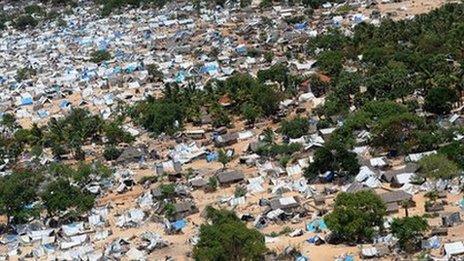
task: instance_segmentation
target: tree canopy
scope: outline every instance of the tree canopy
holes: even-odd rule
[[[322,174],[328,171],[334,172],[336,174],[341,177],[351,177],[359,173],[360,166],[357,158],[356,153],[351,152],[346,149],[341,143],[334,141],[328,143],[323,147],[315,149],[314,157],[314,161],[304,170],[304,174],[308,179],[312,180],[318,177],[319,174]]]
[[[420,174],[427,178],[434,179],[450,179],[457,176],[459,173],[459,168],[457,164],[450,160],[445,156],[441,154],[436,154],[432,155],[426,156],[419,160]]]
[[[386,213],[386,207],[380,197],[370,190],[353,193],[341,193],[337,195],[334,205],[334,210],[323,218],[324,219],[329,229],[340,239],[347,242],[351,242],[370,241],[374,235],[377,229],[383,228],[383,218]]]
[[[394,236],[398,238],[401,248],[408,252],[411,252],[420,248],[420,245],[423,234],[428,228],[428,223],[426,219],[422,217],[418,216],[411,216],[413,217],[395,218],[393,221],[390,228]]]
[[[206,208],[207,217],[211,222],[211,224],[203,224],[200,228],[200,239],[193,249],[193,257],[197,260],[259,260],[263,258],[267,250],[264,241],[264,237],[260,232],[255,229],[249,229],[233,212],[226,210],[218,210],[211,207]]]

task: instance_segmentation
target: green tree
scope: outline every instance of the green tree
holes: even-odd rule
[[[147,70],[151,80],[154,81],[158,81],[163,80],[164,76],[162,72],[160,70],[158,65],[154,64],[151,64],[147,65]]]
[[[112,145],[108,146],[106,146],[103,153],[103,157],[107,160],[115,160],[121,155],[122,151],[116,147]]]
[[[268,127],[262,132],[263,137],[262,141],[266,143],[271,145],[275,144],[275,135],[274,131],[270,128]]]
[[[439,149],[438,151],[439,153],[447,156],[447,158],[457,163],[460,168],[464,168],[464,144],[461,143],[456,141],[454,141],[449,144],[440,148]]]
[[[269,51],[264,54],[264,59],[269,63],[271,63],[273,60],[275,55],[274,54],[272,51]]]
[[[374,127],[372,132],[373,136],[371,142],[373,146],[383,148],[389,150],[395,150],[401,153],[410,151],[413,146],[417,144],[417,130],[421,129],[426,125],[423,119],[411,113],[405,113],[403,114],[383,119],[376,125]]]
[[[115,120],[111,122],[104,124],[103,128],[103,132],[106,138],[108,143],[112,145],[116,145],[123,142],[126,143],[130,143],[134,141],[134,137],[128,132],[124,131],[121,126],[122,125],[120,121]]]
[[[214,192],[217,189],[218,185],[218,181],[216,177],[212,176],[210,178],[209,176],[208,183],[208,187],[210,187]]]
[[[428,228],[427,220],[422,217],[418,216],[412,216],[414,217],[395,218],[391,225],[391,230],[394,236],[398,238],[400,247],[407,252],[412,252],[420,248],[420,244],[425,232]]]
[[[98,50],[96,51],[95,51],[90,54],[91,58],[90,61],[98,64],[103,62],[106,61],[110,60],[112,58],[110,53],[108,51],[104,50]]]
[[[325,51],[320,54],[319,54],[317,62],[320,69],[326,73],[330,74],[332,76],[336,76],[342,71],[343,67],[343,54],[339,51]]]
[[[38,213],[32,204],[38,199],[37,194],[38,186],[41,179],[41,175],[27,171],[19,171],[0,178],[0,214],[7,216],[8,223],[21,223],[27,221],[31,216],[38,215]]]
[[[386,213],[386,207],[380,197],[370,190],[353,193],[339,193],[336,198],[333,211],[324,217],[324,219],[329,229],[342,240],[348,242],[359,242],[370,241],[374,235],[377,228],[382,228],[383,224],[383,218]]]
[[[184,114],[182,104],[150,98],[145,101],[139,103],[132,109],[131,114],[132,118],[139,124],[156,135],[163,133],[169,134],[173,134],[180,129],[183,123],[184,118]]]
[[[223,149],[220,149],[218,152],[218,161],[222,164],[224,169],[226,168],[226,165],[230,162],[230,158],[227,154]]]
[[[306,118],[298,117],[295,118],[291,120],[285,120],[281,122],[280,131],[282,134],[287,136],[291,138],[299,138],[304,135],[308,134],[309,126],[309,124]]]
[[[160,188],[161,193],[164,199],[165,198],[171,198],[175,197],[176,192],[175,191],[175,184],[171,183],[167,184],[161,184],[159,188]]]
[[[314,154],[314,161],[304,170],[304,174],[308,179],[312,180],[318,177],[318,175],[322,174],[328,171],[331,171],[342,177],[352,177],[359,173],[360,166],[357,158],[356,153],[351,152],[346,149],[343,145],[337,142],[328,142],[325,146],[317,149]]]
[[[21,15],[17,17],[14,21],[14,27],[20,30],[24,30],[28,28],[32,28],[37,26],[39,22],[33,17],[31,15],[27,14],[28,15]]]
[[[434,179],[451,179],[459,174],[459,168],[456,163],[449,160],[446,156],[439,154],[435,154],[427,156],[420,159],[419,164],[420,169],[419,170],[420,174],[427,178]]]
[[[458,96],[455,90],[443,87],[438,87],[430,89],[426,97],[424,107],[426,111],[440,115],[448,114],[451,111],[453,103],[458,102]]]
[[[42,194],[41,197],[48,212],[50,216],[57,214],[60,212],[68,210],[73,210],[80,214],[91,209],[93,207],[95,199],[93,195],[82,191],[81,188],[71,185],[68,180],[61,178],[59,180],[53,181],[46,186],[45,190]]]
[[[200,225],[200,239],[193,249],[193,256],[195,260],[238,260],[259,260],[263,258],[266,251],[267,251],[264,240],[264,236],[260,232],[255,229],[249,229],[233,212],[226,210],[219,210],[210,207],[206,208],[207,218],[213,223]]]
[[[243,116],[249,123],[253,124],[256,120],[256,119],[260,117],[261,115],[260,109],[253,105],[248,103],[247,103],[242,106],[242,112]]]

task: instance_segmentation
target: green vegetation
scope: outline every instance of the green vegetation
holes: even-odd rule
[[[161,184],[159,187],[160,190],[163,197],[164,198],[174,198],[176,194],[175,189],[175,184],[171,183],[169,184]]]
[[[227,154],[223,149],[220,149],[218,152],[218,161],[222,164],[224,169],[226,168],[227,163],[229,163],[231,159],[230,158]]]
[[[147,66],[147,70],[151,80],[154,81],[158,81],[163,80],[164,76],[162,72],[160,70],[158,66],[159,65],[153,64],[148,64]]]
[[[35,205],[33,204],[38,198],[37,194],[38,182],[43,178],[39,175],[26,171],[19,171],[0,178],[0,214],[6,215],[9,223],[21,223],[26,221],[33,216],[38,216],[39,213]]]
[[[458,96],[455,90],[443,87],[436,87],[431,89],[430,89],[426,97],[424,106],[425,110],[429,111],[429,112],[441,115],[448,114],[452,108],[452,104],[458,101]]]
[[[265,246],[264,237],[260,232],[255,229],[249,229],[233,212],[226,210],[217,210],[209,206],[206,210],[207,217],[211,222],[211,224],[203,224],[200,228],[200,241],[194,246],[193,253],[194,260],[259,260],[263,258],[267,250]]]
[[[35,4],[33,4],[26,6],[24,9],[25,13],[29,15],[37,14],[40,15],[44,15],[45,13],[44,9],[40,6]]]
[[[44,192],[42,193],[41,197],[44,203],[44,206],[47,210],[51,217],[52,216],[60,212],[72,209],[78,213],[82,213],[88,211],[93,207],[94,203],[94,196],[89,194],[88,192],[83,192],[81,188],[71,185],[69,181],[60,177],[59,179],[48,184],[47,185]]]
[[[386,213],[386,207],[381,199],[373,191],[362,191],[354,193],[339,193],[336,198],[333,211],[324,217],[324,219],[329,229],[341,240],[345,242],[364,242],[371,241],[377,229],[383,227],[383,218]]]
[[[278,155],[282,156],[286,155],[289,156],[296,152],[300,151],[302,149],[302,145],[299,143],[293,143],[289,144],[266,144],[262,146],[258,147],[256,153],[259,155],[271,157],[280,156]]]
[[[107,160],[115,160],[121,155],[122,151],[116,147],[112,145],[108,146],[106,146],[103,153],[103,157]]]
[[[37,74],[37,72],[35,69],[27,67],[23,68],[21,68],[17,70],[17,75],[16,77],[19,82],[23,81],[24,80],[29,79]]]
[[[107,178],[111,175],[111,171],[108,167],[97,162],[90,164],[79,162],[76,167],[58,163],[54,163],[47,167],[41,167],[33,170],[27,169],[19,169],[15,170],[9,175],[0,177],[0,214],[7,216],[9,224],[15,224],[27,222],[33,217],[38,217],[41,212],[42,207],[46,210],[50,216],[57,215],[67,212],[72,212],[77,215],[81,215],[92,208],[94,204],[94,196],[90,194],[84,187],[93,180],[98,179]]]
[[[450,179],[459,175],[459,168],[457,164],[449,160],[446,156],[439,154],[433,154],[435,155],[424,156],[419,162],[420,169],[419,170],[422,175],[427,178],[432,179]]]
[[[438,125],[436,119],[447,115],[455,107],[460,105],[464,87],[462,83],[464,78],[464,71],[461,65],[464,58],[462,52],[457,51],[460,47],[459,35],[464,25],[461,15],[464,9],[464,4],[448,4],[427,14],[421,15],[412,20],[404,20],[398,21],[386,20],[379,26],[362,23],[355,27],[353,36],[349,37],[335,29],[308,41],[307,45],[309,54],[317,56],[319,70],[332,79],[324,84],[315,76],[311,78],[311,88],[316,96],[326,93],[326,101],[317,110],[320,117],[343,116],[343,125],[334,134],[333,139],[343,143],[347,147],[351,147],[355,144],[354,131],[368,130],[372,137],[365,141],[380,151],[386,150],[402,154],[434,149],[438,149],[439,145],[452,141],[452,134]],[[460,161],[454,149],[460,149],[457,145],[441,149],[451,160]],[[417,109],[423,109],[436,117],[426,118],[415,113]],[[318,1],[306,1],[306,4],[318,7]],[[417,96],[424,96],[424,102],[417,102]],[[353,113],[349,112],[353,107],[358,109]],[[344,70],[348,66],[357,70]]]
[[[288,136],[290,138],[300,138],[300,137],[308,134],[309,126],[308,120],[305,118],[298,117],[291,120],[285,120],[281,122],[280,132],[284,135]]]
[[[310,180],[314,180],[321,174],[323,174],[328,171],[334,172],[337,176],[342,177],[349,178],[354,176],[359,173],[360,166],[357,158],[355,153],[349,151],[341,144],[337,142],[330,142],[323,147],[316,149],[314,156],[314,162],[310,163],[308,167],[304,171],[304,176]]]
[[[238,186],[235,188],[234,195],[236,198],[245,196],[247,192],[246,188],[242,187],[243,186]]]
[[[274,115],[277,112],[279,104],[282,98],[278,89],[275,85],[267,85],[247,74],[235,74],[224,81],[214,80],[207,83],[204,91],[197,89],[193,83],[188,84],[185,88],[181,88],[176,84],[169,84],[165,86],[163,97],[156,99],[152,97],[148,98],[144,101],[140,102],[131,108],[130,113],[135,122],[157,135],[164,133],[171,135],[180,130],[185,122],[199,122],[207,110],[211,116],[213,121],[213,126],[227,126],[230,124],[232,115],[242,115],[252,123],[259,117],[265,117]],[[225,106],[219,102],[225,99],[231,105]],[[267,79],[266,72],[263,77]]]
[[[443,154],[444,155],[450,160],[458,164],[459,168],[462,169],[464,168],[464,144],[463,144],[459,142],[455,141],[443,147],[442,147],[438,150],[439,154]]]
[[[110,60],[112,58],[110,53],[108,51],[104,50],[98,50],[96,51],[95,51],[90,54],[91,58],[90,61],[94,63],[102,63],[102,62]]]
[[[216,177],[212,176],[210,178],[209,176],[208,182],[207,184],[209,188],[211,188],[214,192],[217,189],[218,185],[218,181]]]
[[[181,128],[184,118],[182,108],[180,104],[163,100],[157,100],[150,98],[145,101],[138,104],[133,108],[132,115],[137,123],[141,124],[145,128],[150,131],[158,135],[162,133],[173,134]]]
[[[39,22],[33,17],[30,15],[19,15],[14,21],[14,27],[18,29],[19,30],[24,30],[28,28],[33,28],[37,26]]]
[[[100,1],[103,5],[103,7],[101,11],[102,16],[106,16],[110,15],[112,11],[120,9],[126,7],[138,7],[142,5],[146,5],[151,6],[158,8],[162,8],[167,2],[168,4],[168,0],[110,0],[106,1]]]
[[[420,244],[425,232],[428,228],[428,223],[426,219],[422,217],[416,216],[412,216],[414,217],[395,218],[391,225],[391,230],[394,236],[398,238],[400,247],[407,252],[412,252],[416,250],[420,249]]]

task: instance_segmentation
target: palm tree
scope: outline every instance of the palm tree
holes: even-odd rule
[[[227,154],[223,149],[222,149],[218,151],[218,161],[223,164],[223,169],[225,169],[227,164],[230,160],[230,158]]]
[[[404,200],[400,203],[403,208],[404,208],[405,212],[405,216],[408,217],[409,217],[409,208],[412,207],[412,202],[409,200]]]
[[[263,141],[269,144],[274,144],[275,142],[275,135],[274,131],[270,128],[269,127],[267,128],[263,131],[263,135],[264,135]]]

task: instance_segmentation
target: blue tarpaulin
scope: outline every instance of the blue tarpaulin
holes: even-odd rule
[[[212,152],[208,154],[207,154],[206,158],[207,162],[210,162],[218,160],[218,153],[216,152]]]
[[[344,259],[344,261],[354,261],[355,260],[353,256],[349,255],[347,255]]]
[[[246,46],[239,46],[236,48],[236,52],[242,55],[245,55],[247,53],[247,49]]]
[[[333,181],[333,180],[335,176],[335,174],[333,172],[329,171],[325,172],[327,173],[322,174],[322,179],[323,177],[324,181],[329,182]]]
[[[63,109],[67,108],[70,104],[69,101],[65,100],[61,100],[63,101],[60,101],[59,107]]]
[[[187,223],[186,220],[182,219],[171,223],[172,228],[177,231],[181,230],[185,227]]]
[[[33,104],[33,100],[32,97],[25,97],[21,99],[21,105],[25,106],[27,105],[31,105]]]
[[[295,261],[307,261],[310,260],[306,257],[302,255],[295,257]]]
[[[302,22],[304,23],[296,23],[294,27],[295,27],[296,30],[302,30],[306,28],[307,24],[307,22]]]
[[[185,73],[183,71],[179,71],[181,72],[178,72],[175,78],[176,82],[179,83],[183,82],[185,79]]]
[[[317,219],[311,222],[312,223],[307,224],[306,229],[307,227],[307,231],[312,232],[316,232],[318,230],[325,230],[327,229],[327,225],[325,223],[323,219]]]

